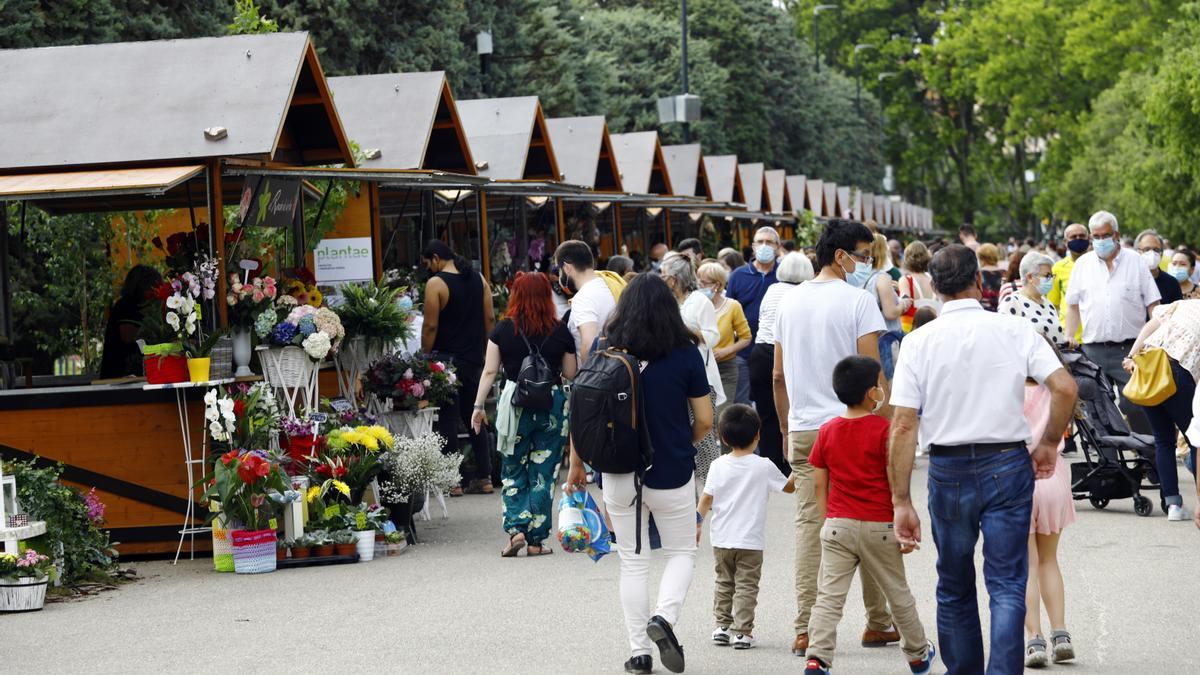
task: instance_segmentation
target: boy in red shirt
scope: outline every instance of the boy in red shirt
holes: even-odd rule
[[[819,509],[827,516],[820,534],[822,548],[818,596],[811,615],[805,675],[828,675],[836,644],[836,631],[854,573],[859,566],[878,583],[891,608],[896,627],[901,636],[901,648],[914,675],[929,674],[936,651],[927,639],[906,579],[902,555],[913,549],[902,549],[894,535],[891,493],[887,472],[888,420],[872,413],[883,405],[885,393],[878,385],[881,366],[876,360],[851,355],[837,364],[833,372],[833,388],[839,400],[848,406],[845,414],[822,425],[808,460],[814,469],[814,495]]]

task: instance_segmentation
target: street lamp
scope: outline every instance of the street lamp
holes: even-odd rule
[[[881,128],[885,125],[884,117],[885,113],[883,93],[883,87],[882,85],[885,80],[898,77],[898,72],[881,72],[877,77],[877,80],[879,84],[879,90],[878,94],[880,111],[879,115]]]
[[[819,35],[819,17],[821,12],[830,10],[835,11],[839,9],[839,6],[834,4],[821,4],[813,7],[813,25],[815,72],[820,73],[820,58]]]
[[[856,112],[861,116],[861,69],[859,61],[859,53],[864,50],[871,49],[876,49],[875,45],[871,43],[859,43],[854,46],[853,52],[853,56],[856,78]]]

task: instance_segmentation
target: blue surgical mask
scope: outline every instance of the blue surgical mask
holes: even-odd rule
[[[714,289],[710,288],[698,288],[699,292],[709,299],[713,299],[715,293]]]
[[[845,282],[858,288],[864,287],[874,270],[872,264],[856,261],[855,264],[855,269],[853,273],[847,274]]]
[[[1172,265],[1168,267],[1168,274],[1176,279],[1177,281],[1182,282],[1189,278],[1189,274],[1187,268],[1182,266],[1176,266]]]
[[[1053,277],[1044,277],[1038,283],[1038,293],[1044,296],[1049,294],[1052,289],[1053,281]]]
[[[764,264],[768,264],[774,261],[776,257],[775,251],[771,246],[763,244],[757,247],[755,251],[756,260],[760,263]]]
[[[1099,257],[1106,259],[1111,255],[1116,248],[1117,244],[1114,238],[1108,238],[1104,239],[1097,239],[1093,240],[1093,248]]]

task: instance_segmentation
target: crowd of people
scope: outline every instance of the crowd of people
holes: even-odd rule
[[[1086,223],[1067,226],[1062,242],[981,244],[972,228],[962,227],[958,243],[887,240],[868,223],[831,219],[810,251],[790,250],[771,226],[755,232],[749,260],[730,248],[709,259],[696,239],[650,249],[651,271],[637,273],[617,255],[600,271],[589,245],[567,240],[554,253],[552,274],[518,273],[505,314],[493,327],[481,281],[438,241],[426,247],[426,264],[435,276],[427,288],[424,331],[427,351],[449,351],[466,369],[458,414],[445,415],[448,439],[465,422],[473,447],[487,423],[484,408],[498,374],[505,374],[494,423],[500,460],[505,557],[549,555],[553,492],[560,463],[567,462],[567,491],[598,484],[620,566],[620,593],[631,653],[626,672],[650,673],[655,653],[668,671],[682,672],[686,659],[674,631],[692,581],[697,550],[706,521],[716,563],[713,644],[752,649],[755,606],[766,543],[767,499],[776,491],[795,494],[795,653],[809,675],[828,674],[850,580],[858,573],[867,614],[861,644],[868,648],[898,643],[912,673],[928,673],[938,656],[950,673],[1013,673],[1075,658],[1065,619],[1065,590],[1057,555],[1061,533],[1076,519],[1070,472],[1062,454],[1074,451],[1069,431],[1076,414],[1076,385],[1063,354],[1079,351],[1120,388],[1129,381],[1144,350],[1163,350],[1176,390],[1158,405],[1142,407],[1123,399],[1120,406],[1132,427],[1150,430],[1155,440],[1154,462],[1168,521],[1185,521],[1177,458],[1184,455],[1193,486],[1198,429],[1192,429],[1196,377],[1200,376],[1200,298],[1194,253],[1150,231],[1123,238],[1115,215],[1101,210]],[[566,410],[570,380],[598,350],[619,349],[640,362],[639,390],[654,461],[642,472],[592,472],[575,450]],[[937,557],[937,644],[928,636],[905,578],[903,555],[922,545],[922,519],[909,491],[916,454],[928,454],[928,519]],[[980,534],[991,617],[990,654],[986,663],[976,595],[975,556]],[[545,404],[521,404],[526,369],[538,367],[554,382]],[[656,595],[649,593],[649,567],[656,548],[667,561]],[[476,453],[476,473],[464,476],[464,489],[479,492],[487,460]]]

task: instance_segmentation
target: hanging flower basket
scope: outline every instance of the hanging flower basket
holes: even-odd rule
[[[20,577],[13,579],[0,579],[0,613],[12,613],[38,611],[43,609],[49,576],[44,575],[40,577]]]
[[[271,572],[277,569],[276,544],[276,534],[273,528],[255,531],[237,530],[230,532],[233,547],[234,569],[237,574],[253,574]]]

